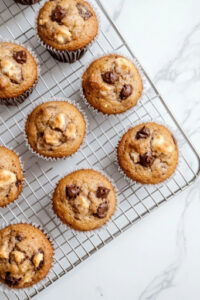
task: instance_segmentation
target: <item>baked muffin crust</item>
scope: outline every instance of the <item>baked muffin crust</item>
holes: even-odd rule
[[[47,237],[44,234],[44,233],[37,228],[29,224],[17,224],[13,225],[10,225],[0,230],[0,281],[12,288],[23,288],[28,287],[36,283],[41,280],[46,276],[50,269],[52,265],[53,259],[53,249],[51,244]]]
[[[16,153],[3,146],[0,146],[0,207],[3,207],[7,205],[17,199],[22,190],[23,184],[23,172],[22,170],[20,161]]]
[[[174,172],[177,166],[179,154],[177,144],[175,139],[169,130],[165,127],[156,123],[150,122],[141,124],[129,129],[120,140],[117,151],[118,163],[128,177],[136,181],[147,184],[154,184],[162,182],[171,176]]]
[[[46,44],[58,50],[66,50],[71,51],[80,49],[86,46],[94,39],[98,32],[98,24],[96,15],[91,5],[87,2],[83,0],[56,0],[54,1],[49,1],[44,4],[39,13],[37,21],[38,29],[38,34],[41,40]]]
[[[38,71],[37,64],[34,58],[30,52],[25,48],[19,45],[13,43],[5,42],[0,42],[0,98],[9,98],[16,97],[22,94],[27,90],[32,87],[37,80],[38,76]]]
[[[116,203],[116,196],[114,188],[110,181],[103,175],[99,172],[89,169],[84,169],[76,171],[69,174],[59,181],[53,195],[53,209],[62,222],[77,230],[83,231],[92,230],[100,227],[107,222],[115,211]]]
[[[84,73],[82,79],[82,83],[83,93],[87,101],[96,109],[106,114],[116,114],[121,113],[127,110],[136,105],[142,93],[143,87],[142,80],[138,71],[134,64],[126,58],[117,54],[109,54],[111,55],[104,56],[94,61],[90,65]]]
[[[28,141],[29,145],[33,148],[33,150],[42,155],[48,157],[63,157],[68,156],[74,153],[81,145],[84,139],[86,132],[86,123],[82,114],[75,106],[67,102],[63,101],[50,101],[42,104],[36,107],[31,113],[28,117],[25,127],[26,134]]]

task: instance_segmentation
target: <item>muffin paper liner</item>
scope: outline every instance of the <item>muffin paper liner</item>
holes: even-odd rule
[[[40,158],[45,159],[43,160],[51,161],[66,160],[74,155],[79,151],[84,148],[84,147],[86,144],[86,140],[88,132],[89,124],[88,119],[85,113],[77,103],[75,103],[75,101],[65,98],[55,97],[56,98],[52,97],[51,98],[47,98],[38,102],[37,103],[27,114],[27,115],[25,119],[23,128],[24,136],[25,141],[26,145],[31,152],[36,155]],[[81,144],[79,148],[75,152],[68,156],[62,157],[48,157],[41,154],[34,150],[29,143],[25,128],[28,117],[36,107],[42,104],[47,102],[51,102],[52,101],[63,101],[71,104],[79,110],[82,115],[86,125],[85,135]]]
[[[149,186],[159,188],[163,186],[163,184],[165,184],[169,182],[177,173],[179,167],[181,163],[181,159],[180,146],[179,140],[176,134],[174,134],[174,130],[167,124],[164,122],[158,122],[154,120],[150,119],[144,119],[143,121],[133,122],[135,123],[125,128],[122,133],[119,139],[115,149],[114,156],[115,157],[114,160],[116,166],[117,164],[118,170],[119,172],[130,185],[136,184],[139,186]],[[153,122],[159,125],[161,125],[167,128],[173,135],[176,141],[179,155],[178,156],[178,160],[176,168],[170,177],[159,183],[153,184],[144,184],[132,179],[126,175],[126,174],[121,167],[118,162],[118,158],[117,151],[119,144],[124,134],[130,129],[136,126],[147,122]]]
[[[37,39],[40,44],[50,53],[53,58],[61,62],[66,63],[73,63],[80,59],[87,51],[92,45],[98,37],[100,30],[100,18],[98,12],[98,11],[90,1],[86,0],[91,6],[95,12],[96,14],[98,25],[99,26],[98,31],[96,35],[90,43],[84,47],[81,48],[73,51],[65,50],[58,50],[47,44],[41,39],[38,33],[37,26],[37,20],[39,15],[40,9],[44,6],[46,2],[49,2],[49,0],[48,0],[42,4],[36,13],[35,24],[35,30]]]
[[[110,117],[112,116],[117,117],[124,116],[132,111],[133,113],[135,110],[135,109],[139,103],[142,99],[143,95],[146,93],[147,89],[147,80],[144,74],[141,66],[136,58],[131,57],[131,58],[127,56],[120,52],[104,52],[106,53],[95,56],[95,58],[93,58],[86,64],[85,65],[83,69],[82,74],[80,77],[80,93],[81,97],[84,101],[87,106],[91,111],[97,115],[100,115],[104,117]],[[84,94],[82,84],[82,79],[85,72],[92,63],[98,59],[105,56],[110,55],[117,55],[115,54],[120,55],[132,62],[136,67],[141,77],[143,85],[143,88],[142,93],[136,105],[125,111],[120,113],[114,114],[108,114],[104,113],[93,106],[91,105]]]
[[[24,5],[32,5],[37,3],[41,1],[42,0],[14,0],[16,3]]]
[[[39,61],[35,53],[31,48],[24,45],[25,44],[20,43],[17,41],[9,40],[0,38],[0,42],[7,42],[16,44],[23,47],[29,51],[33,57],[36,63],[37,67],[37,73],[38,75],[36,80],[32,86],[22,94],[16,97],[2,98],[0,98],[0,105],[16,106],[19,104],[23,103],[29,96],[33,91],[37,84],[40,76],[40,66]]]
[[[118,209],[118,191],[117,187],[112,178],[109,177],[103,170],[89,166],[84,165],[83,167],[75,168],[70,168],[69,171],[62,176],[55,185],[54,189],[52,190],[51,199],[49,210],[50,216],[51,214],[59,227],[63,230],[69,229],[74,235],[79,236],[91,236],[91,234],[98,234],[106,230],[108,226],[108,224],[114,220],[116,216]],[[87,170],[85,169],[90,169],[98,172],[108,179],[112,185],[113,185],[116,196],[116,203],[115,210],[109,220],[104,224],[100,227],[92,230],[83,231],[79,230],[77,230],[62,222],[62,221],[54,211],[53,206],[53,198],[54,192],[60,181],[61,180],[68,175],[73,172],[80,170]]]
[[[48,281],[48,275],[52,273],[53,266],[55,262],[55,248],[54,243],[51,237],[50,236],[41,225],[39,225],[33,222],[28,222],[24,219],[23,219],[19,221],[14,221],[8,224],[4,222],[0,224],[0,230],[10,225],[21,224],[27,224],[31,225],[36,228],[37,228],[44,233],[42,234],[44,234],[51,244],[53,249],[53,255],[52,264],[49,271],[45,277],[43,279],[29,287],[23,288],[14,288],[10,287],[4,283],[2,282],[0,282],[0,291],[8,293],[14,293],[18,295],[19,296],[24,292],[32,291],[32,289],[38,289],[43,285],[45,285]]]
[[[22,189],[18,196],[13,201],[9,203],[4,206],[1,206],[0,209],[8,208],[10,206],[16,201],[17,201],[22,194],[25,184],[25,174],[24,165],[22,161],[19,153],[8,147],[3,145],[0,145],[1,146],[2,146],[10,150],[15,153],[18,157],[19,159],[20,165],[22,172],[23,176],[22,181]]]

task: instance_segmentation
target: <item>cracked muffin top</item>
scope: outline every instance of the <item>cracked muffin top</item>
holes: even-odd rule
[[[76,152],[81,145],[84,139],[86,132],[86,123],[82,114],[75,106],[67,102],[63,101],[50,101],[42,104],[36,107],[31,113],[28,117],[25,127],[26,134],[29,144],[33,150],[42,155],[46,157],[66,157]]]
[[[114,213],[116,206],[116,195],[115,190],[111,182],[103,175],[97,171],[89,169],[84,169],[76,171],[69,174],[59,181],[53,195],[53,209],[62,222],[77,230],[83,231],[92,230],[100,227],[106,223]]]
[[[118,161],[120,166],[128,177],[136,181],[147,184],[157,184],[169,178],[174,172],[178,163],[178,149],[176,141],[171,132],[166,127],[152,122],[148,123],[144,123],[136,126],[128,130],[124,135],[119,143],[117,151]]]
[[[41,40],[46,44],[58,50],[66,50],[71,51],[75,50],[80,49],[88,45],[96,36],[98,32],[98,23],[96,15],[93,9],[89,3],[83,0],[55,0],[46,2],[40,10],[37,21],[38,29],[38,34]]]
[[[106,114],[116,114],[124,112],[137,104],[138,100],[142,94],[143,86],[141,77],[135,65],[131,61],[124,57],[116,54],[109,54],[111,55],[104,56],[94,61],[90,65],[84,73],[82,79],[82,83],[83,93],[87,101],[96,109]]]
[[[1,146],[0,147],[0,207],[3,207],[7,205],[17,199],[22,190],[23,186],[23,172],[19,158],[16,153],[5,147]]]
[[[30,52],[25,48],[19,45],[13,43],[5,42],[0,42],[0,98],[10,98],[16,97],[22,94],[27,90],[32,87],[37,80],[38,76],[38,71],[37,64],[34,58]]]
[[[10,225],[0,230],[0,281],[12,288],[25,288],[31,286],[36,283],[45,278],[50,269],[52,265],[53,259],[53,253],[54,251],[50,242],[43,232],[37,228],[29,224],[17,224],[13,225]]]

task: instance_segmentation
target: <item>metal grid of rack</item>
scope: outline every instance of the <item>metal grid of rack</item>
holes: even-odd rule
[[[83,58],[72,65],[59,63],[52,58],[46,50],[39,45],[35,36],[34,26],[35,13],[38,9],[38,4],[31,7],[20,6],[12,0],[0,0],[0,35],[2,39],[16,40],[32,48],[38,56],[41,64],[41,77],[35,90],[28,100],[18,107],[0,107],[0,143],[17,151],[21,156],[25,169],[26,184],[22,196],[6,208],[0,209],[1,222],[8,224],[14,221],[30,221],[42,226],[55,242],[55,264],[52,270],[44,282],[36,288],[34,287],[18,294],[14,292],[0,294],[1,299],[29,299],[40,292],[99,249],[111,241],[137,221],[173,196],[187,187],[195,180],[199,173],[199,157],[143,69],[147,84],[146,91],[139,103],[133,110],[119,116],[112,116],[106,119],[100,114],[95,114],[88,109],[81,99],[79,90],[80,78],[84,65],[95,56],[109,52],[119,52],[136,59],[121,35],[106,13],[99,0],[91,1],[97,9],[101,19],[101,31],[98,38]],[[49,211],[50,201],[50,196],[55,184],[69,165],[76,167],[86,166],[100,168],[113,178],[119,190],[119,206],[115,217],[104,230],[98,233],[76,234],[69,229],[58,226],[56,221]],[[143,186],[139,184],[131,184],[118,172],[114,154],[114,150],[123,131],[130,125],[145,120],[151,120],[168,123],[180,140],[181,162],[175,175],[168,181],[159,186]],[[71,158],[67,159],[66,163],[56,162],[49,163],[38,158],[28,151],[25,145],[22,131],[24,119],[28,111],[42,98],[49,98],[51,97],[62,97],[74,99],[86,113],[90,123],[89,130],[85,146]]]

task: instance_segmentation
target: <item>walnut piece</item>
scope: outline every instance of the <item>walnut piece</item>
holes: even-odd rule
[[[44,256],[43,252],[39,252],[35,254],[32,260],[33,263],[36,269],[38,269],[43,262],[44,260]]]
[[[134,163],[138,163],[140,159],[140,157],[139,153],[138,153],[134,151],[132,151],[131,153],[130,151],[130,156]]]
[[[62,132],[66,127],[66,122],[67,124],[66,115],[63,113],[59,113],[59,115],[58,113],[50,123],[50,125],[52,128],[53,129],[60,129]]]
[[[76,208],[80,214],[85,215],[87,214],[90,206],[90,201],[84,196],[81,195],[79,196],[74,200],[74,204]]]
[[[16,63],[15,63],[9,58],[6,58],[2,59],[0,63],[1,63],[1,69],[3,74],[9,77],[10,80],[16,83],[20,83],[20,82],[22,79],[21,66]]]
[[[56,41],[61,44],[64,44],[70,41],[71,41],[72,37],[72,35],[68,28],[64,25],[63,25],[61,26],[60,26],[58,31],[56,32],[54,38],[55,36]]]
[[[76,125],[74,123],[70,123],[67,127],[66,131],[65,132],[65,136],[69,139],[75,139],[76,137]]]
[[[2,169],[0,169],[0,188],[5,187],[3,186],[9,185],[15,182],[16,182],[17,179],[15,173],[12,172],[8,170]]]
[[[25,256],[25,254],[23,252],[19,251],[15,250],[17,251],[14,251],[12,252],[12,256],[16,263],[19,264],[24,260]]]
[[[43,138],[46,144],[48,144],[54,146],[59,146],[61,143],[60,139],[62,135],[61,132],[58,132],[53,130],[49,128],[46,128],[44,132],[44,134]]]

